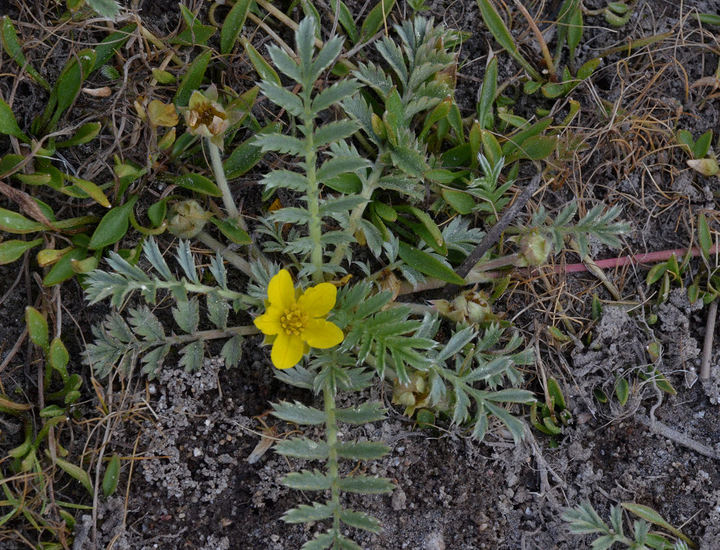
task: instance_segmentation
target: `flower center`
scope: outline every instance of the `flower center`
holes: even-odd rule
[[[284,312],[280,319],[280,324],[284,332],[295,335],[300,335],[306,326],[308,319],[307,313],[303,311],[296,306],[292,306]]]
[[[203,124],[210,126],[216,116],[224,120],[226,117],[225,113],[219,111],[211,104],[208,103],[198,106],[195,110],[198,116],[198,125]]]

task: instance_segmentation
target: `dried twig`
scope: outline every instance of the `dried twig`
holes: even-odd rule
[[[651,419],[643,415],[637,415],[636,417],[640,423],[649,428],[652,432],[698,453],[713,459],[720,459],[720,456],[710,447],[697,441],[657,420],[652,421]]]
[[[713,300],[709,306],[704,338],[703,351],[700,373],[700,378],[707,381],[710,377],[710,364],[712,352],[713,338],[715,329],[717,314],[718,304],[717,300]]]
[[[469,254],[464,262],[456,271],[459,276],[465,278],[473,268],[484,255],[498,240],[503,232],[516,218],[529,200],[536,191],[539,186],[541,178],[541,174],[537,174],[510,207],[507,208],[499,220],[488,232],[482,240],[473,251]],[[459,290],[458,285],[447,285],[443,292],[443,298],[449,298]]]

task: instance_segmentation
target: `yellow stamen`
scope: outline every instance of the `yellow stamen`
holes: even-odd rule
[[[299,335],[303,332],[308,321],[308,314],[300,309],[295,305],[293,305],[283,313],[280,319],[280,324],[282,328],[287,334]]]

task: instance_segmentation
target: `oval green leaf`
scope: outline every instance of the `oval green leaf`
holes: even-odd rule
[[[187,106],[188,102],[193,91],[200,87],[212,54],[212,50],[207,50],[196,58],[190,66],[182,79],[174,98],[174,103],[178,106],[182,107]]]
[[[105,214],[99,223],[92,236],[88,246],[92,251],[113,244],[121,239],[127,231],[129,223],[129,215],[138,197],[134,195],[127,203],[113,208]]]
[[[248,233],[241,228],[232,220],[221,220],[214,217],[210,218],[210,220],[223,234],[235,244],[244,245],[250,244],[252,241]]]
[[[112,495],[117,488],[120,470],[120,459],[119,455],[115,454],[109,460],[102,483],[103,494],[106,498]]]
[[[238,0],[227,15],[221,29],[221,36],[220,41],[222,54],[226,54],[231,52],[239,34],[245,22],[249,9],[252,4],[252,0]]]
[[[24,134],[18,125],[16,119],[12,110],[4,100],[0,99],[0,134],[5,134],[13,136],[25,142],[29,142],[28,135]]]
[[[3,241],[0,245],[0,265],[11,263],[18,259],[28,250],[42,243],[43,239],[39,238],[31,241],[25,241],[13,239],[14,240]]]
[[[465,285],[465,280],[456,273],[449,267],[436,258],[425,252],[415,248],[403,242],[399,242],[399,257],[411,267],[426,275],[454,284],[461,285]]]
[[[216,197],[221,197],[222,193],[215,183],[206,177],[198,174],[190,173],[177,177],[174,181],[175,184],[179,186],[199,193]]]
[[[44,351],[48,349],[49,341],[49,331],[47,321],[43,315],[38,310],[28,305],[25,310],[25,319],[30,339],[36,346],[41,347]]]

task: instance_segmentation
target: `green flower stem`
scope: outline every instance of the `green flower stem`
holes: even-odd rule
[[[316,155],[313,132],[314,128],[313,117],[311,110],[310,90],[304,90],[304,99],[305,111],[303,120],[307,134],[305,138],[305,161],[307,185],[307,201],[310,218],[308,230],[313,244],[311,255],[311,262],[315,269],[312,275],[313,282],[320,283],[324,281],[323,270],[322,223],[319,211],[319,185],[316,172]]]
[[[323,390],[324,400],[324,405],[326,416],[326,435],[329,452],[327,464],[328,466],[328,475],[331,481],[331,504],[333,511],[333,529],[337,535],[340,531],[340,501],[339,496],[340,492],[338,484],[339,483],[337,441],[337,426],[335,397],[331,388],[326,385]]]
[[[370,175],[361,193],[361,197],[367,201],[357,206],[352,210],[346,230],[348,234],[353,235],[357,231],[359,222],[363,215],[366,207],[372,197],[373,193],[377,187],[378,182],[382,174],[384,163],[380,161],[380,152],[374,164]],[[335,248],[330,264],[337,265],[342,261],[349,243],[342,243]]]
[[[243,230],[247,230],[247,226],[244,220],[240,214],[236,206],[229,188],[223,167],[219,149],[210,139],[206,139],[206,143],[210,154],[211,164],[215,178],[222,195],[223,202],[230,218],[234,219]]]
[[[230,263],[249,277],[252,277],[250,265],[246,260],[237,254],[227,249],[227,246],[218,241],[206,232],[202,230],[196,237],[196,239],[217,252]]]

